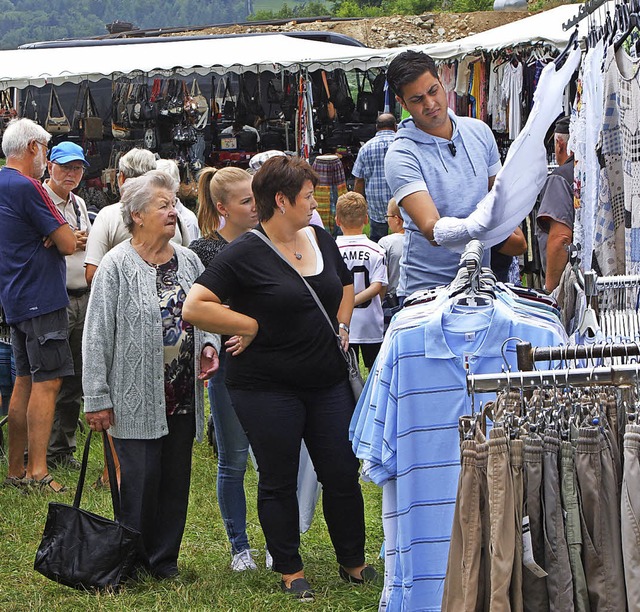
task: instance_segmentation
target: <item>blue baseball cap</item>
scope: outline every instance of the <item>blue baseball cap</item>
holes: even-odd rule
[[[69,141],[63,141],[51,149],[49,158],[51,162],[54,162],[61,165],[77,160],[82,161],[87,168],[89,164],[84,155],[83,149],[78,145]]]

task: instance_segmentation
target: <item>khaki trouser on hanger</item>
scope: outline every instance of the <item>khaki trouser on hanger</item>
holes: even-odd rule
[[[523,513],[529,517],[529,521],[533,555],[536,563],[541,567],[545,569],[543,522],[542,489],[543,466],[542,462],[543,440],[537,433],[527,435],[524,442],[525,504]],[[546,582],[546,578],[538,578],[527,567],[523,566],[523,593],[524,611],[529,612],[549,612],[549,605]]]
[[[640,425],[627,424],[624,439],[624,470],[622,486],[621,507],[621,527],[627,602],[629,611],[640,610]]]
[[[589,600],[585,574],[582,562],[582,552],[581,513],[579,494],[577,487],[574,457],[575,450],[570,442],[564,440],[561,444],[561,483],[562,503],[565,516],[565,533],[572,576],[574,596],[573,600],[575,612],[590,612]]]
[[[513,490],[515,529],[515,548],[510,590],[511,607],[513,612],[522,612],[524,608],[522,589],[523,556],[522,535],[523,503],[524,474],[523,469],[523,460],[524,444],[523,440],[518,439],[514,439],[509,441],[511,475]]]
[[[479,581],[481,574],[480,568],[482,540],[480,506],[481,489],[479,480],[480,474],[477,468],[477,443],[475,439],[461,441],[461,469],[458,482],[458,487],[442,603],[442,612],[473,612],[477,611]]]
[[[478,602],[477,611],[489,611],[491,590],[490,561],[490,515],[488,481],[487,477],[489,448],[486,438],[482,437],[483,443],[477,443],[477,460],[478,480],[480,487],[480,507],[482,542],[481,551],[480,574],[478,582]]]
[[[549,607],[552,612],[563,612],[573,609],[573,583],[564,528],[564,523],[559,482],[558,461],[558,454],[560,443],[558,431],[545,431],[544,441],[543,460],[544,523],[545,545],[545,570],[548,574],[547,581],[547,589],[549,597]]]
[[[615,465],[609,444],[604,434],[596,427],[580,427],[576,456],[576,474],[582,502],[582,515],[583,559],[591,609],[598,612],[618,612],[626,610],[624,575],[622,563],[622,551],[620,519],[620,508],[617,502],[619,495]]]
[[[509,449],[504,429],[499,427],[495,427],[490,431],[489,448],[489,456],[487,477],[489,493],[491,532],[491,587],[490,608],[491,612],[509,612],[511,608],[509,595],[515,552],[515,516],[513,486],[509,458]]]

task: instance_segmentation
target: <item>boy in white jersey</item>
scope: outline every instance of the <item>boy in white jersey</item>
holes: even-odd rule
[[[355,305],[350,328],[350,345],[354,347],[357,355],[362,350],[364,365],[370,370],[379,351],[383,336],[383,325],[384,321],[382,303],[387,284],[387,270],[385,250],[376,243],[368,239],[363,231],[368,220],[366,199],[360,194],[355,192],[348,192],[338,198],[336,205],[336,222],[344,234],[336,238],[337,245],[347,266],[354,276]]]

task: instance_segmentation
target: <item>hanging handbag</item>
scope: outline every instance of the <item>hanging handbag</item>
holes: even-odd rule
[[[288,265],[294,270],[302,280],[322,313],[327,321],[333,334],[337,341],[338,347],[347,365],[349,382],[356,402],[358,401],[364,387],[364,381],[361,375],[356,355],[354,349],[350,347],[347,351],[342,350],[341,340],[338,334],[336,334],[334,326],[330,318],[316,293],[306,280],[282,254],[278,250],[268,237],[257,229],[252,229],[250,232],[257,236],[266,244]]]
[[[205,128],[208,122],[209,114],[209,106],[206,98],[202,93],[196,78],[194,77],[191,89],[190,96],[196,106],[197,110],[195,125],[196,129],[201,130]]]
[[[84,111],[83,116],[80,120],[80,128],[86,140],[97,141],[103,139],[104,132],[102,119],[99,115],[96,105],[88,85],[87,84],[84,100]]]
[[[0,135],[4,130],[4,129],[12,119],[16,117],[17,113],[13,107],[11,96],[8,90],[0,90]]]
[[[364,71],[361,82],[357,71],[356,73],[358,92],[356,107],[361,122],[372,122],[376,120],[378,113],[378,106],[376,96],[373,91],[373,87],[368,71]],[[364,90],[367,82],[369,85],[369,91]]]
[[[106,432],[103,433],[104,444],[114,515],[114,521],[80,508],[89,454],[91,435],[90,431],[85,444],[83,459],[73,506],[56,502],[50,502],[43,537],[36,554],[34,569],[53,581],[81,590],[118,589],[127,578],[131,576],[138,558],[138,550],[141,537],[139,532],[120,524],[120,497],[116,479],[114,460]]]
[[[28,87],[25,94],[24,99],[20,102],[21,108],[21,117],[30,119],[37,123],[38,123],[38,106],[33,93],[33,87]]]
[[[220,105],[222,116],[225,120],[229,120],[231,121],[235,119],[236,109],[236,105],[235,100],[231,99],[231,95],[229,85],[229,77],[223,79],[224,83],[224,88],[222,98]],[[227,94],[229,94],[229,99],[227,99]]]
[[[44,128],[51,134],[65,134],[70,132],[71,128],[70,123],[61,105],[57,94],[54,87],[52,85],[48,109],[47,117]],[[54,106],[56,107],[55,112],[57,114],[54,114]]]

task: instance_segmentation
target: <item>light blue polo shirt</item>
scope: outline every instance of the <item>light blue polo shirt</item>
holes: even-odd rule
[[[382,353],[374,375],[370,376],[355,411],[350,430],[355,454],[363,461],[363,473],[383,487],[383,520],[385,535],[385,584],[380,609],[440,611],[460,467],[458,417],[471,413],[471,400],[466,391],[466,371],[477,374],[499,372],[504,364],[500,349],[505,339],[516,336],[537,346],[557,345],[568,340],[563,330],[542,324],[542,319],[532,315],[528,317],[516,316],[510,307],[495,299],[491,306],[482,308],[452,307],[448,301],[413,328],[399,330],[394,336],[387,351]],[[506,357],[511,367],[516,368],[515,342],[505,346]],[[495,398],[495,393],[475,396],[475,410],[480,409],[480,402]]]

